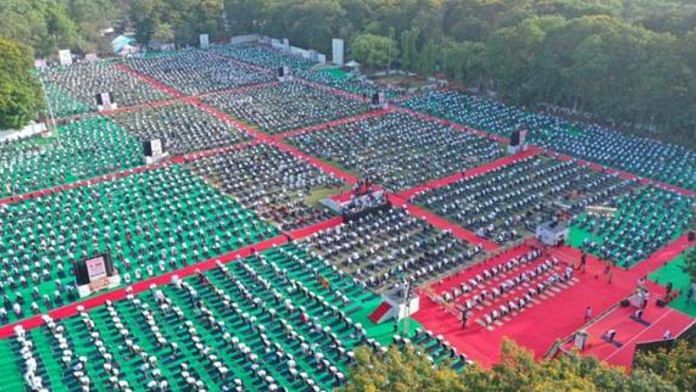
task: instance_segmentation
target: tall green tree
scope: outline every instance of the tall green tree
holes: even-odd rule
[[[401,64],[403,69],[409,71],[413,71],[417,63],[418,55],[417,42],[420,35],[420,30],[417,28],[413,28],[402,32],[400,37],[401,57]]]
[[[130,9],[130,19],[135,30],[135,37],[137,42],[146,46],[153,38],[153,36],[158,29],[161,22],[160,19],[160,9],[164,7],[162,0],[133,0]]]
[[[390,54],[394,59],[399,55],[396,43],[388,37],[368,33],[359,35],[352,41],[350,47],[353,58],[369,67],[377,68],[386,67],[390,59]]]
[[[355,352],[355,365],[351,368],[346,392],[411,391],[463,391],[468,389],[464,379],[451,369],[446,366],[432,366],[427,357],[411,346],[400,351],[396,346],[392,346],[385,354],[379,354],[365,347],[358,348]]]
[[[445,75],[449,78],[468,85],[474,85],[480,87],[485,76],[485,70],[484,57],[487,49],[483,43],[467,41],[461,43],[451,40],[444,43],[442,50],[442,64]]]
[[[673,349],[662,349],[652,352],[642,353],[636,357],[635,372],[639,374],[650,373],[659,374],[660,378],[671,384],[681,391],[696,390],[696,348],[693,343],[682,339]]]
[[[26,44],[33,48],[37,56],[44,57],[51,55],[56,55],[59,48],[76,48],[77,40],[77,28],[68,15],[66,5],[61,2],[49,0],[34,1],[24,0],[2,0],[0,4],[0,35]]]
[[[0,53],[4,53],[0,58],[0,129],[12,129],[19,128],[36,118],[38,112],[42,107],[42,95],[40,87],[31,71],[33,67],[33,60],[30,49],[12,40],[0,38]]]
[[[541,19],[536,17],[526,20],[515,26],[502,29],[496,32],[487,43],[486,64],[491,76],[495,81],[496,87],[518,102],[523,102],[531,93],[526,87],[524,82],[528,80],[535,71],[532,66],[533,61],[540,51],[545,37],[544,25]]]
[[[260,24],[263,20],[264,0],[225,0],[224,6],[227,22],[227,26],[231,35],[235,35],[252,33],[261,27]]]
[[[502,345],[500,362],[489,371],[484,370],[474,364],[463,368],[459,373],[452,371],[447,363],[433,365],[425,353],[413,347],[402,348],[390,347],[386,353],[376,353],[364,347],[356,349],[355,363],[351,369],[346,388],[347,391],[492,391],[500,392],[539,391],[629,391],[635,392],[693,390],[693,348],[684,349],[678,356],[681,361],[678,365],[663,355],[656,359],[645,360],[645,365],[627,376],[622,369],[609,367],[590,357],[572,357],[564,356],[557,359],[537,361],[531,353],[506,339]]]
[[[331,39],[340,36],[342,31],[341,24],[345,21],[346,12],[338,0],[268,0],[266,14],[267,20],[263,25],[262,32],[278,38],[289,38],[292,44],[302,47],[315,49],[327,53],[331,50]]]
[[[432,76],[436,71],[437,64],[439,52],[439,48],[437,44],[433,41],[429,39],[422,48],[419,54],[418,59],[418,71],[426,76]]]

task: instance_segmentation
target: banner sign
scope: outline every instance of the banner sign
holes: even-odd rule
[[[71,65],[72,63],[72,55],[70,49],[65,49],[67,50],[60,50],[59,53],[59,61],[61,65]]]
[[[91,259],[87,259],[85,262],[90,282],[103,278],[107,277],[106,261],[103,256],[99,256]]]
[[[332,39],[332,61],[335,65],[342,66],[344,65],[344,40],[340,39]]]
[[[209,48],[209,34],[200,34],[199,36],[200,48],[205,49]]]

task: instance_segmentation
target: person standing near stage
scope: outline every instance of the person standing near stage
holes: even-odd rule
[[[586,323],[590,320],[591,320],[592,316],[592,311],[590,306],[587,306],[584,313],[584,319]]]

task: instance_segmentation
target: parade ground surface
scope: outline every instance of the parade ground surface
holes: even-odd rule
[[[464,94],[447,90],[413,94],[391,89],[389,107],[371,106],[366,98],[375,86],[340,70],[309,72],[314,63],[264,47],[222,48],[211,51],[185,51],[104,65],[84,73],[83,78],[123,78],[114,88],[139,88],[121,93],[133,101],[97,115],[74,83],[50,84],[52,104],[62,107],[60,125],[52,136],[8,145],[6,159],[13,162],[14,154],[53,159],[34,167],[0,171],[12,185],[0,190],[0,223],[5,224],[0,255],[8,270],[2,287],[5,298],[0,337],[0,376],[10,390],[23,390],[23,355],[34,346],[44,384],[53,390],[75,390],[84,357],[93,382],[120,388],[140,382],[139,375],[152,365],[180,389],[196,384],[227,385],[230,371],[246,389],[331,389],[343,385],[355,347],[365,344],[381,349],[405,337],[421,345],[434,362],[454,363],[459,370],[471,360],[489,368],[500,360],[501,343],[508,338],[532,351],[537,359],[577,352],[630,370],[637,345],[683,334],[695,324],[696,304],[688,299],[690,279],[684,268],[685,256],[696,244],[688,239],[695,193],[687,176],[649,178],[630,173],[628,164],[610,167],[535,144],[507,154],[510,132],[500,127],[480,129],[487,122],[462,122],[425,96]],[[109,250],[128,282],[81,299],[61,292],[75,281],[67,272],[78,255]],[[538,251],[538,257],[485,280],[475,291],[484,294],[464,321],[459,307],[472,296],[468,292],[451,302],[442,298],[492,269]],[[159,132],[170,125],[187,137],[170,132],[176,152],[146,166],[139,138]],[[569,239],[555,246],[545,246],[521,217],[535,217],[535,225],[560,216],[570,223]],[[398,314],[381,294],[408,280],[421,309],[396,323],[389,315]],[[349,205],[365,198],[364,185],[369,199],[381,201],[353,215],[332,213],[318,202]],[[620,304],[642,286],[651,297],[640,321],[631,318],[636,308]],[[229,71],[233,78],[209,80],[194,65],[203,60]],[[55,230],[72,227],[74,249],[54,244]],[[290,62],[298,73],[292,81],[276,81],[276,68]],[[107,154],[82,144],[85,138],[113,142]],[[580,330],[589,335],[584,350],[575,351],[573,337]],[[168,72],[170,58],[183,64],[178,81]],[[494,297],[487,294],[523,274],[524,278]],[[113,376],[112,358],[121,362],[123,381]],[[669,282],[674,298],[659,307]],[[365,185],[364,170],[381,181]],[[57,251],[61,270],[48,266]],[[602,338],[610,329],[617,332],[614,342]],[[195,115],[203,120],[180,125]],[[564,213],[547,212],[562,204]],[[172,216],[158,216],[159,211],[172,211]],[[148,373],[147,382],[160,382]]]

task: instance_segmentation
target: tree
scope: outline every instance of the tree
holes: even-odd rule
[[[315,49],[327,53],[331,48],[331,38],[339,36],[345,21],[346,12],[338,0],[268,0],[265,13],[266,20],[263,24],[262,32],[276,37],[289,38],[293,44],[307,48]]]
[[[0,38],[0,53],[4,53],[0,58],[0,129],[19,128],[36,118],[37,113],[42,107],[41,89],[35,78],[31,73],[33,66],[31,51],[26,47],[12,40]]]
[[[696,348],[693,343],[682,340],[672,349],[659,349],[652,352],[642,353],[636,357],[635,373],[650,373],[659,374],[662,379],[672,384],[680,391],[696,390]]]
[[[77,30],[75,25],[68,15],[65,5],[52,0],[40,1],[18,0],[5,0],[0,2],[0,35],[24,43],[33,48],[37,56],[44,57],[56,54],[58,48],[74,48],[77,41]]]
[[[150,42],[154,34],[158,29],[160,23],[159,12],[159,8],[163,6],[161,0],[133,0],[130,10],[130,18],[135,29],[135,37],[137,42],[141,44],[146,45]]]
[[[416,65],[418,56],[417,45],[417,41],[420,35],[420,31],[417,27],[412,29],[402,32],[400,38],[401,53],[402,51],[401,62],[402,68],[408,71],[412,71]]]
[[[361,347],[355,350],[355,363],[350,370],[346,392],[367,391],[381,392],[397,391],[462,391],[467,389],[464,379],[447,366],[433,366],[424,354],[413,347],[407,347],[402,350],[393,345],[385,354],[377,353],[366,347]]]
[[[361,34],[355,37],[351,44],[351,52],[354,59],[370,67],[384,67],[388,65],[390,55],[389,51],[391,50],[391,57],[394,58],[398,57],[398,49],[394,40],[387,37],[368,33],[366,34]]]
[[[532,66],[533,59],[538,55],[544,41],[545,33],[540,19],[536,17],[526,20],[515,26],[502,29],[493,34],[487,45],[486,61],[487,67],[496,84],[496,88],[517,102],[524,102],[531,93],[525,89],[525,81],[529,80],[535,71]]]
[[[173,41],[175,37],[175,33],[172,27],[169,23],[162,23],[157,26],[155,31],[152,36],[153,39],[159,41],[163,43],[169,43]]]
[[[503,340],[500,363],[493,367],[493,384],[497,390],[504,391],[612,391],[651,391],[655,390],[670,391],[676,391],[671,385],[653,375],[647,374],[628,376],[619,368],[610,367],[601,363],[592,357],[572,356],[562,356],[556,359],[536,361],[532,353],[509,340]]]
[[[461,43],[453,41],[448,41],[443,44],[442,53],[443,70],[446,76],[451,79],[467,84],[479,84],[485,75],[484,58],[486,48],[484,43],[467,41]]]
[[[431,76],[435,73],[437,64],[438,52],[438,46],[432,40],[428,40],[423,47],[419,55],[418,60],[418,69],[423,75],[427,76]]]
[[[696,249],[692,249],[686,253],[685,260],[684,270],[689,276],[692,282],[692,283],[696,283]]]
[[[412,347],[398,348],[392,346],[386,353],[376,353],[364,347],[356,349],[356,361],[349,374],[346,391],[499,391],[506,392],[529,391],[664,391],[693,390],[694,351],[686,352],[678,357],[683,362],[663,379],[658,375],[659,367],[669,363],[667,358],[662,357],[655,363],[651,362],[628,376],[620,369],[607,366],[591,357],[565,356],[552,360],[535,360],[531,352],[518,346],[510,340],[503,340],[500,362],[489,371],[484,370],[474,364],[465,367],[458,373],[453,371],[446,362],[435,366],[420,349]]]
[[[115,3],[109,0],[67,0],[67,15],[75,26],[76,30],[76,47],[72,47],[73,50],[84,53],[91,52],[109,52],[111,48],[109,40],[102,37],[102,30],[115,26],[116,21],[120,19],[126,11],[122,4]]]
[[[257,25],[264,19],[262,13],[264,9],[263,0],[226,0],[224,6],[226,14],[227,23],[230,33],[233,35],[251,33],[260,26]]]

